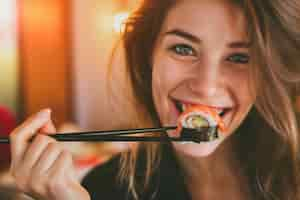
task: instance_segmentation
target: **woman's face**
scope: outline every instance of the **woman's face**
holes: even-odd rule
[[[254,102],[254,95],[250,95],[249,80],[250,63],[249,50],[249,43],[246,32],[246,21],[240,8],[224,0],[184,0],[178,2],[169,12],[156,42],[152,60],[153,74],[152,86],[154,102],[162,125],[175,125],[180,114],[179,109],[175,106],[176,102],[180,104],[198,104],[223,109],[226,111],[222,118],[227,128],[226,132],[222,134],[220,138],[212,142],[208,142],[199,144],[193,143],[174,143],[176,149],[193,156],[206,156],[213,152],[225,139],[233,133],[246,117]],[[175,132],[169,132],[170,136],[174,136]]]

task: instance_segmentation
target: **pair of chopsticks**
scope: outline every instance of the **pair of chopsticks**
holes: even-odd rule
[[[175,141],[179,142],[180,141],[185,142],[189,141],[190,142],[200,142],[195,133],[199,133],[199,131],[187,130],[183,130],[183,134],[179,137],[169,137],[165,132],[169,130],[174,130],[178,127],[174,126],[166,126],[168,127],[154,128],[131,129],[125,130],[121,130],[99,131],[79,132],[63,134],[58,133],[58,134],[49,135],[58,141],[67,142],[74,142],[78,141],[91,142],[160,142]],[[139,134],[141,133],[160,133],[160,136],[131,136],[129,135]],[[9,138],[5,137],[0,137],[0,144],[6,144],[10,143]]]

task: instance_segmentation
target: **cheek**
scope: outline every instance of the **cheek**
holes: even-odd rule
[[[165,73],[163,69],[163,66],[154,65],[152,75],[152,90],[155,107],[158,114],[161,122],[163,122],[167,120],[167,112],[169,108],[168,101],[168,97],[167,99],[168,93],[168,81],[167,81]]]
[[[152,78],[153,76],[152,83],[152,89],[153,97],[155,108],[159,116],[161,122],[165,117],[164,115],[163,117],[163,108],[167,106],[167,105],[163,98],[163,94],[165,93],[164,84],[163,85],[160,75],[159,77],[159,73],[157,76],[157,73],[154,69],[153,71]]]
[[[249,112],[251,108],[254,104],[255,99],[250,93],[249,87],[244,86],[246,87],[241,87],[239,88],[240,92],[239,100],[240,104],[239,109],[239,113],[240,123],[245,119]]]
[[[233,98],[239,106],[243,107],[247,107],[251,104],[253,104],[255,98],[253,94],[251,93],[250,84],[250,74],[249,76],[250,70],[247,68],[243,69],[235,69],[227,70],[231,72],[225,72],[225,75],[226,79],[224,80],[228,86],[230,91]]]
[[[251,92],[250,86],[250,82],[249,78],[248,73],[246,73],[239,76],[238,77],[236,82],[235,85],[234,83],[235,87],[233,86],[235,89],[236,96],[238,100],[238,103],[243,110],[247,110],[253,105],[255,98],[255,97]],[[238,86],[238,87],[235,86],[239,85]]]
[[[232,96],[233,96],[235,100],[237,105],[237,109],[235,114],[231,128],[231,133],[239,127],[248,114],[255,101],[255,97],[251,92],[250,87],[250,83],[248,73],[244,72],[245,73],[239,73],[235,75],[236,76],[229,78],[231,79],[230,86],[232,92]]]
[[[176,87],[180,81],[179,82],[182,73],[180,73],[177,64],[171,61],[173,60],[166,58],[165,56],[163,57],[157,57],[156,60],[160,62],[154,62],[153,66],[152,77],[152,90],[155,107],[158,114],[162,123],[167,123],[169,120],[169,113],[171,108],[171,102],[169,96],[171,93]]]

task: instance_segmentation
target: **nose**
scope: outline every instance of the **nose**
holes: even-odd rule
[[[193,76],[189,78],[188,85],[188,89],[195,94],[199,96],[208,97],[214,97],[220,88],[221,79],[220,68],[219,64],[211,62],[212,63],[208,63],[204,64],[204,63],[198,65],[195,69],[193,73]]]

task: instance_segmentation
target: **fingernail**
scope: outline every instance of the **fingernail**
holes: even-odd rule
[[[50,113],[51,115],[51,111],[48,107],[47,109],[44,109],[39,112],[38,115],[41,117],[49,118]]]
[[[46,112],[50,114],[51,114],[52,110],[50,108],[46,108],[45,110],[44,108],[44,112]]]

